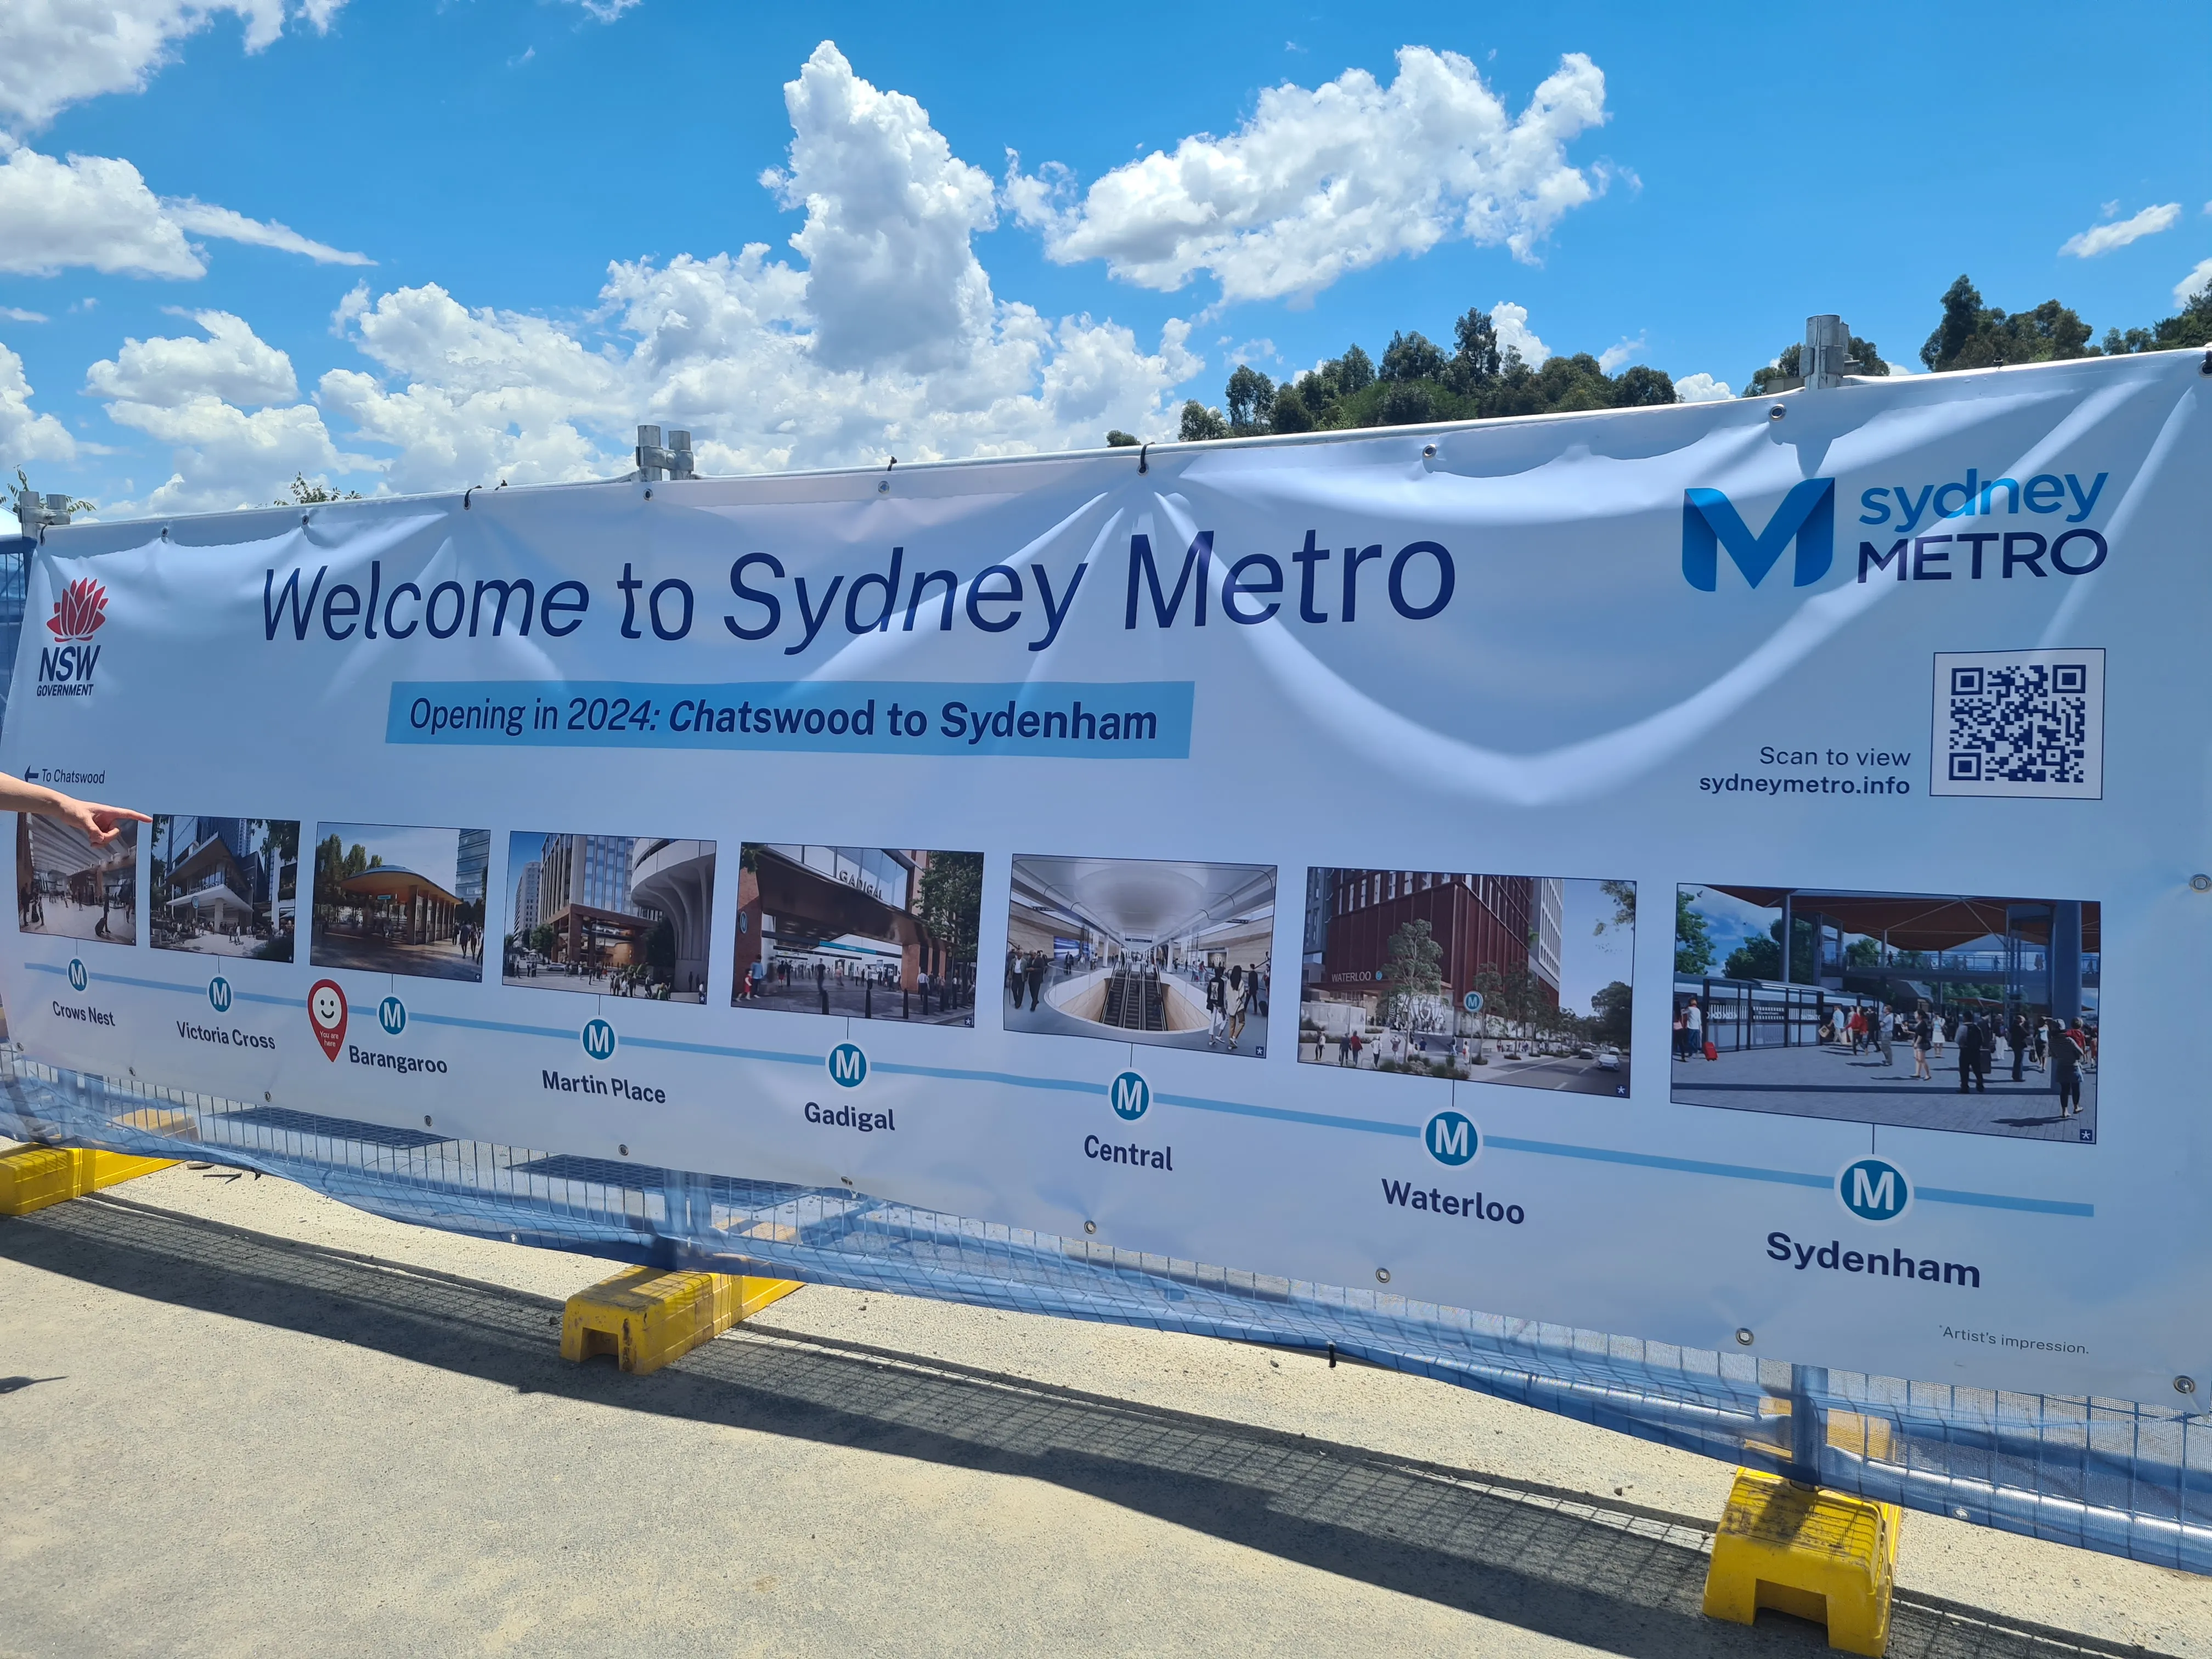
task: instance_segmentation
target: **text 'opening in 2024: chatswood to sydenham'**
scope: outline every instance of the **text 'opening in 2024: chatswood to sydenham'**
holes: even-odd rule
[[[387,714],[387,743],[456,746],[684,748],[934,756],[985,755],[1119,759],[1188,759],[1194,696],[1192,682],[1077,683],[793,682],[697,685],[610,682],[394,682]]]

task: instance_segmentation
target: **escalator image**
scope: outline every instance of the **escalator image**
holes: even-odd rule
[[[1273,866],[1019,855],[1013,860],[1005,990],[1007,1030],[1265,1057],[1276,878]]]

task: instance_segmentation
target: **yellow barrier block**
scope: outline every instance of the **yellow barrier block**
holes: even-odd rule
[[[1715,1542],[1703,1601],[1707,1616],[1749,1625],[1762,1606],[1826,1625],[1829,1647],[1859,1655],[1881,1656],[1887,1641],[1900,1514],[1897,1506],[1792,1485],[1779,1476],[1740,1468]]]
[[[143,1158],[87,1148],[31,1147],[0,1158],[0,1215],[20,1216],[170,1166],[173,1160]]]
[[[197,1121],[190,1113],[167,1108],[143,1108],[120,1115],[110,1120],[117,1126],[168,1138],[198,1141],[199,1138]]]
[[[577,1363],[603,1353],[614,1355],[622,1370],[643,1375],[657,1370],[799,1288],[799,1282],[704,1273],[672,1272],[641,1267],[625,1271],[568,1298],[562,1320],[562,1355]]]

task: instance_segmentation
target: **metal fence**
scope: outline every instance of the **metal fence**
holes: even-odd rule
[[[282,1176],[385,1217],[458,1232],[672,1267],[743,1273],[1320,1351],[1425,1376],[1682,1449],[1963,1520],[2199,1573],[2212,1573],[2212,1417],[2118,1400],[2008,1393],[1793,1365],[1420,1303],[1393,1296],[1146,1255],[903,1206],[842,1189],[817,1189],[467,1141],[55,1069],[0,1051],[0,1132],[156,1156],[204,1160]]]

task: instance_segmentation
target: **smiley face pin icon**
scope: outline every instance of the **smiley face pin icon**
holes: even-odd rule
[[[328,1059],[335,1063],[345,1032],[348,1016],[347,1002],[340,987],[333,981],[325,980],[315,982],[307,997],[307,1011],[315,1036]]]

